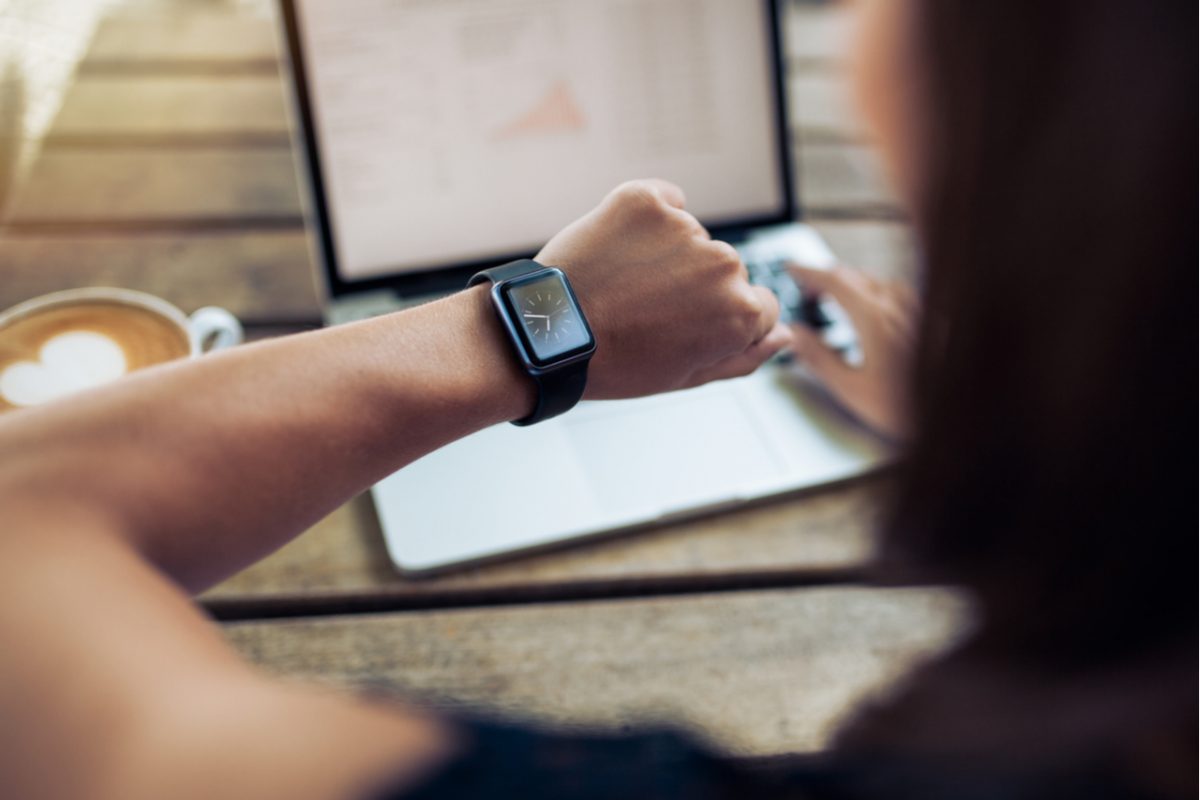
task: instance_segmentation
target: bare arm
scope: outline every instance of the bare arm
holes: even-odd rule
[[[191,363],[181,363],[135,375],[83,399],[0,418],[0,486],[7,504],[18,504],[43,528],[59,514],[101,513],[153,563],[189,589],[200,589],[262,556],[379,477],[448,442],[486,426],[519,416],[532,402],[532,385],[516,371],[481,287],[405,313],[240,348]]]
[[[273,682],[241,663],[177,587],[202,588],[260,557],[372,482],[438,447],[486,426],[525,415],[533,402],[531,384],[517,369],[481,288],[430,305],[371,321],[249,346],[194,362],[152,369],[81,397],[0,418],[0,641],[24,643],[0,651],[0,704],[5,717],[0,766],[22,796],[184,796],[327,797],[364,791],[384,776],[419,773],[453,746],[439,723],[398,711]],[[747,372],[788,340],[770,296],[749,286],[735,254],[708,236],[682,208],[682,195],[669,184],[650,182],[625,187],[549,243],[539,258],[567,270],[597,335],[589,397],[622,397],[661,391]],[[186,791],[176,779],[183,774],[197,778]]]

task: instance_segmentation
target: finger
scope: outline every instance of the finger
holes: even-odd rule
[[[816,332],[803,325],[793,325],[792,329],[793,339],[793,353],[797,359],[803,363],[815,377],[840,399],[847,400],[852,396],[860,372],[847,364],[841,354],[824,343]]]
[[[794,279],[807,291],[830,295],[844,308],[854,322],[870,314],[872,299],[874,294],[868,278],[859,271],[843,267],[835,267],[831,269],[822,269],[793,264],[789,264],[789,270]]]
[[[669,205],[678,209],[685,209],[686,199],[683,191],[678,185],[666,180],[657,178],[650,178],[639,181]]]
[[[777,324],[763,337],[742,352],[732,355],[694,373],[688,382],[688,386],[697,386],[711,381],[749,375],[776,353],[792,343],[793,333],[787,325]]]
[[[751,290],[754,294],[759,304],[760,311],[752,342],[757,343],[770,333],[776,327],[780,317],[780,305],[777,297],[770,289],[760,286],[752,286]]]
[[[864,271],[854,270],[854,272],[867,290],[874,294],[878,294],[884,291],[887,286],[886,282]]]
[[[768,333],[749,347],[742,355],[757,358],[760,364],[782,349],[791,346],[794,341],[794,336],[790,326],[777,322]]]

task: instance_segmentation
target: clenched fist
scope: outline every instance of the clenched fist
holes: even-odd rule
[[[598,348],[591,362],[586,396],[591,400],[640,396],[698,385],[712,380],[748,374],[791,340],[791,332],[778,322],[779,306],[769,290],[749,285],[746,270],[733,246],[713,239],[685,207],[684,195],[677,186],[662,180],[640,180],[623,184],[608,195],[595,209],[557,234],[536,257],[541,263],[560,267],[567,273],[594,332]]]

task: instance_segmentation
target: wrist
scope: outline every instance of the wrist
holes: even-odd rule
[[[484,398],[488,408],[494,410],[495,421],[508,421],[524,418],[537,403],[537,391],[533,380],[520,367],[512,350],[512,345],[491,301],[487,285],[479,285],[460,292],[456,297],[461,299],[464,311],[468,345],[468,369],[472,371],[479,392],[478,396]]]

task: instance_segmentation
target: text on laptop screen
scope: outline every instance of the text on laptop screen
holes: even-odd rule
[[[689,210],[709,225],[778,214],[786,203],[777,136],[766,3],[738,0],[297,0],[296,17],[339,277],[349,281],[535,251],[559,229],[594,206],[616,184],[635,177],[662,177],[680,184],[687,194]]]

